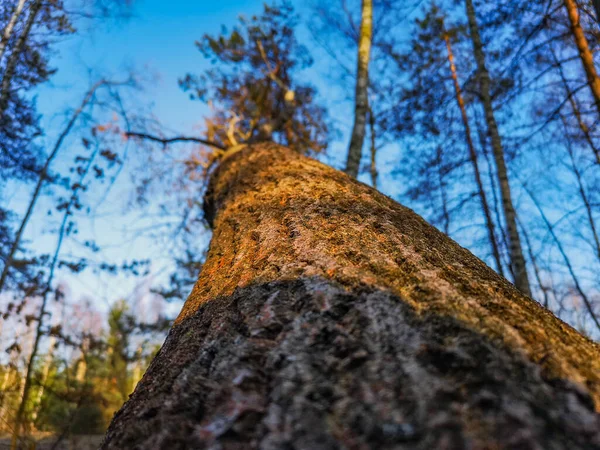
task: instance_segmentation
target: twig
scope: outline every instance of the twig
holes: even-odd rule
[[[196,137],[188,136],[177,136],[170,138],[162,138],[158,136],[152,135],[146,133],[136,132],[126,132],[124,136],[139,138],[161,143],[164,145],[177,142],[194,142],[199,143],[216,148],[222,150],[226,150],[226,147],[218,143],[209,140]]]

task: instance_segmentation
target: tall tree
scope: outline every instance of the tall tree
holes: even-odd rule
[[[584,71],[586,75],[590,91],[593,97],[598,113],[600,120],[600,80],[594,62],[593,55],[583,29],[580,22],[580,15],[578,6],[575,0],[564,0],[564,5],[567,12],[571,28],[572,35],[575,42]]]
[[[130,399],[114,418],[101,448],[300,448],[516,448],[594,448],[600,433],[600,348],[523,294],[479,260],[408,209],[338,171],[277,145],[262,144],[228,151],[212,175],[204,202],[206,217],[214,231],[207,261],[193,290],[163,346]]]
[[[525,295],[532,295],[523,251],[517,225],[517,217],[511,194],[511,190],[502,139],[497,125],[491,93],[491,79],[486,64],[484,49],[479,30],[473,0],[465,0],[467,18],[473,47],[473,52],[477,65],[477,76],[479,84],[479,93],[485,113],[485,118],[494,156],[504,215],[509,243],[510,261],[514,278],[515,284]]]
[[[442,36],[446,44],[448,61],[456,97],[456,102],[459,109],[464,127],[465,135],[465,139],[473,171],[478,194],[485,219],[490,244],[498,272],[503,275],[502,263],[498,243],[496,237],[495,228],[490,207],[487,198],[479,166],[477,151],[474,145],[471,133],[471,128],[461,87],[459,80],[453,53],[450,33],[446,30],[442,20]]]
[[[406,197],[426,214],[428,220],[446,231],[466,245],[474,246],[486,261],[488,255],[500,274],[503,274],[502,248],[497,237],[495,219],[488,197],[489,192],[495,193],[493,186],[481,175],[487,164],[486,160],[480,161],[480,153],[486,149],[485,144],[478,149],[472,137],[472,117],[479,107],[474,96],[472,78],[469,74],[473,65],[469,57],[471,53],[465,26],[446,20],[446,13],[434,3],[414,20],[409,46],[389,45],[388,54],[396,63],[399,73],[406,79],[401,85],[390,113],[383,116],[389,127],[409,150],[405,152],[400,169],[405,177]],[[486,231],[485,237],[473,232],[474,218],[481,218]],[[469,233],[460,233],[468,227]]]
[[[0,118],[3,117],[8,105],[14,76],[17,69],[17,65],[21,57],[33,27],[36,22],[37,16],[41,9],[43,4],[43,0],[34,0],[28,12],[28,17],[11,53],[8,58],[2,76],[2,80],[0,92]]]
[[[355,96],[354,115],[354,123],[349,146],[346,167],[346,172],[351,176],[357,178],[359,171],[363,145],[366,132],[367,118],[369,111],[369,65],[373,31],[373,4],[372,0],[362,0],[360,33],[358,43]]]
[[[206,139],[221,148],[242,143],[271,139],[290,146],[303,153],[317,153],[325,149],[327,128],[324,122],[324,110],[315,102],[315,88],[298,80],[297,71],[312,64],[312,60],[306,48],[298,42],[295,32],[298,19],[291,5],[287,0],[270,5],[264,4],[263,14],[247,18],[241,17],[239,25],[230,32],[226,30],[219,36],[206,35],[196,44],[205,57],[218,65],[200,75],[188,74],[180,81],[180,85],[194,99],[209,102],[214,112],[206,121]]]

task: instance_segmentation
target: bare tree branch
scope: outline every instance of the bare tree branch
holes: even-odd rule
[[[124,136],[138,138],[152,141],[162,143],[163,145],[167,145],[171,143],[180,142],[194,142],[199,143],[216,148],[222,150],[226,150],[226,147],[218,143],[209,140],[196,137],[188,136],[177,136],[170,138],[163,138],[158,136],[140,132],[126,132]]]

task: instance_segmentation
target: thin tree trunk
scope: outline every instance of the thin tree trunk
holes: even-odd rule
[[[21,13],[26,0],[19,0],[3,32],[2,36],[0,40],[0,63],[2,61],[6,47],[9,41],[12,34],[13,29]]]
[[[588,84],[598,112],[600,120],[600,79],[594,64],[593,55],[590,49],[589,44],[580,23],[580,18],[577,4],[575,0],[564,0],[564,5],[567,11],[571,29],[583,68],[587,78]]]
[[[548,288],[542,281],[540,270],[538,266],[537,259],[534,253],[532,244],[530,240],[527,231],[521,222],[518,217],[517,220],[524,238],[525,242],[527,246],[529,257],[530,258],[534,273],[535,276],[543,296],[543,303],[542,303],[545,308],[549,308],[550,301],[548,293]]]
[[[578,105],[569,87],[565,84],[569,101],[576,119],[579,127],[582,132],[596,159],[596,163],[600,165],[600,150],[594,143],[590,133],[589,127],[585,123],[582,116]]]
[[[571,143],[569,137],[569,131],[567,121],[561,113],[560,117],[564,128],[567,141],[567,150],[569,154],[572,168],[576,179],[581,200],[585,209],[588,222],[594,243],[594,249],[599,263],[600,261],[600,239],[597,226],[593,215],[592,206],[584,185],[582,174],[577,165]]]
[[[52,162],[61,148],[64,140],[68,135],[77,121],[80,115],[91,100],[99,87],[107,83],[102,80],[93,85],[86,94],[80,106],[72,115],[67,125],[58,138],[52,150],[48,156],[40,172],[38,180],[33,192],[26,211],[7,256],[6,256],[3,269],[0,275],[0,293],[3,292],[5,284],[9,271],[12,266],[15,255],[18,249],[26,227],[39,197],[46,182],[50,166]]]
[[[527,272],[525,260],[516,221],[516,212],[512,200],[510,186],[503,147],[494,112],[490,89],[491,79],[485,63],[485,56],[472,0],[466,0],[466,9],[474,54],[477,65],[480,95],[482,102],[496,166],[509,243],[510,260],[514,275],[515,286],[527,295],[531,295],[530,285]]]
[[[88,368],[87,357],[89,349],[89,344],[90,340],[88,337],[84,337],[81,347],[82,356],[77,366],[76,373],[75,377],[76,381],[82,385],[85,383]]]
[[[376,143],[375,124],[375,120],[372,109],[369,106],[369,123],[370,145],[371,143],[370,154],[371,157],[370,162],[370,171],[372,186],[377,190],[378,174],[376,161],[377,149]]]
[[[90,157],[85,167],[81,173],[79,181],[74,189],[68,204],[64,212],[58,235],[58,239],[52,260],[50,266],[48,280],[42,295],[42,300],[39,314],[36,318],[37,322],[31,354],[26,369],[23,392],[15,420],[11,449],[15,450],[23,422],[26,408],[30,393],[35,360],[39,351],[39,346],[44,333],[43,328],[44,319],[47,314],[47,306],[57,264],[63,241],[66,234],[73,207],[77,198],[77,190],[81,189],[94,160],[98,152],[98,147]]]
[[[493,164],[490,158],[489,151],[486,140],[486,134],[483,126],[477,116],[475,123],[476,124],[478,137],[487,168],[487,175],[490,184],[492,195],[492,207],[500,236],[500,241],[507,250],[509,247],[508,240],[506,236],[505,227],[503,226],[500,202],[497,193],[499,190],[496,184],[496,178],[493,169]],[[510,261],[504,265],[508,268],[510,275],[514,277],[514,275]]]
[[[355,178],[358,176],[362,152],[366,129],[367,116],[369,107],[368,102],[369,73],[368,72],[372,39],[373,5],[372,0],[362,0],[362,14],[360,32],[358,47],[357,68],[355,98],[355,111],[354,124],[349,147],[346,168],[346,173]]]
[[[595,312],[591,301],[583,289],[569,258],[561,242],[555,232],[554,227],[544,212],[539,202],[530,190],[524,185],[523,186],[524,190],[526,191],[538,211],[557,247],[565,263],[573,281],[575,288],[583,301],[592,321],[600,332],[600,321]]]
[[[204,203],[205,217],[213,229],[213,239],[199,278],[162,348],[124,407],[115,415],[101,448],[196,449],[434,449],[595,448],[600,434],[600,347],[561,321],[415,213],[349,176],[276,144],[259,144],[227,153],[211,177]]]
[[[446,45],[451,74],[454,86],[457,104],[460,110],[465,132],[465,138],[467,145],[469,156],[474,173],[477,189],[484,215],[490,244],[498,273],[503,275],[503,268],[494,228],[494,224],[488,203],[479,168],[477,153],[472,140],[470,125],[458,77],[450,40],[448,34],[444,33],[444,38]]]
[[[571,90],[562,66],[553,50],[551,50],[554,61],[559,73],[569,102],[579,127],[583,134],[587,143],[594,154],[597,163],[600,164],[600,149],[596,146],[590,133],[589,128],[583,119],[574,94]]]
[[[7,61],[2,79],[0,91],[0,120],[2,119],[7,108],[10,96],[10,91],[12,80],[16,70],[18,61],[21,54],[28,39],[37,15],[41,9],[43,2],[42,0],[35,0],[31,6],[29,11],[29,15],[26,21],[23,29]]]
[[[436,165],[439,182],[440,189],[440,193],[442,204],[442,216],[444,220],[444,233],[449,236],[450,222],[450,216],[448,208],[448,201],[445,189],[445,185],[443,177],[441,162],[442,160],[442,150],[441,146],[438,146],[436,154],[437,159],[437,163]]]
[[[54,351],[56,344],[56,338],[53,336],[50,340],[49,349],[42,370],[40,381],[40,387],[38,391],[34,402],[35,408],[32,414],[32,422],[34,424],[41,409],[41,404],[46,385],[52,364],[53,360]]]

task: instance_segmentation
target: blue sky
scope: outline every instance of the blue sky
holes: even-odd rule
[[[155,102],[155,113],[170,126],[186,128],[194,123],[201,110],[200,104],[187,101],[187,96],[177,87],[177,80],[188,71],[200,71],[206,64],[193,43],[205,33],[218,33],[222,24],[233,24],[241,12],[248,14],[260,11],[263,3],[255,0],[187,1],[135,0],[133,14],[130,19],[104,23],[84,24],[80,27],[83,32],[60,45],[57,56],[53,61],[58,72],[47,86],[39,92],[39,109],[47,119],[55,114],[57,104],[75,101],[88,86],[90,77],[89,70],[98,75],[120,75],[130,69],[158,76],[156,84],[148,86],[147,98]]]
[[[168,131],[191,135],[197,133],[207,108],[198,101],[192,101],[178,88],[177,80],[188,72],[200,73],[209,66],[193,43],[206,33],[218,34],[223,26],[236,25],[239,14],[250,15],[262,11],[263,2],[259,0],[185,1],[181,0],[134,0],[133,16],[129,20],[80,23],[80,32],[57,45],[51,63],[58,70],[55,76],[35,93],[46,136],[40,142],[47,147],[52,144],[65,123],[66,113],[78,103],[92,82],[101,77],[122,78],[130,69],[147,79],[139,99]],[[135,290],[147,292],[150,285],[165,276],[173,266],[168,250],[169,241],[154,242],[147,237],[137,238],[140,229],[154,225],[158,218],[134,209],[127,210],[125,199],[131,195],[132,187],[127,170],[123,172],[107,199],[89,218],[83,215],[77,217],[83,235],[96,240],[104,249],[101,257],[118,263],[124,260],[152,258],[154,278],[147,280],[99,275],[90,271],[74,276],[61,275],[57,281],[65,281],[69,284],[73,302],[82,297],[94,298],[98,309],[104,310],[118,298],[132,298]],[[300,25],[298,32],[300,39],[310,50],[315,60],[314,66],[301,75],[317,86],[337,132],[332,134],[329,152],[323,159],[334,167],[341,168],[345,157],[352,118],[351,100],[352,86],[340,87],[329,75],[336,65],[312,39],[305,25]],[[47,218],[46,211],[54,206],[55,200],[48,196],[39,203],[25,236],[37,252],[50,252],[56,241],[56,218]],[[391,175],[401,158],[402,147],[390,144],[378,154],[379,189],[398,200],[403,189],[402,181]],[[2,191],[10,208],[22,213],[31,193],[31,185],[14,184]],[[305,22],[312,19],[311,1],[294,0],[294,4]],[[55,169],[63,168],[72,157],[78,141],[72,139],[65,154],[68,159],[57,159]],[[68,241],[64,249],[64,255],[81,251],[77,243]],[[344,62],[347,67],[354,67],[355,63],[351,53]],[[458,238],[466,236],[465,242],[474,240],[471,229]],[[197,238],[205,241],[210,236],[200,229]],[[409,24],[408,20],[399,25],[400,31]],[[478,227],[477,236],[484,236],[482,227]],[[174,314],[179,305],[173,305],[169,310]],[[368,182],[368,175],[364,174],[362,180]]]
[[[93,82],[102,77],[123,79],[130,70],[151,81],[144,82],[144,91],[137,97],[168,131],[191,135],[197,132],[207,108],[201,102],[193,101],[178,87],[177,80],[188,72],[199,73],[209,66],[193,43],[206,33],[219,34],[222,25],[231,26],[236,23],[240,14],[251,15],[262,10],[264,2],[257,0],[187,1],[135,0],[132,17],[126,20],[79,24],[79,33],[58,44],[51,64],[58,70],[51,80],[36,92],[38,108],[46,135],[40,141],[47,149],[52,145],[65,124],[69,111],[79,104],[85,92]],[[152,258],[155,278],[144,280],[133,278],[115,278],[89,271],[73,276],[63,273],[58,277],[57,282],[65,281],[69,286],[72,302],[84,297],[93,298],[97,308],[103,311],[118,298],[131,298],[136,290],[148,290],[149,286],[169,273],[172,263],[167,252],[168,242],[157,243],[145,236],[139,238],[137,230],[154,225],[157,219],[143,212],[127,209],[124,199],[131,195],[132,187],[127,171],[123,171],[107,199],[90,217],[78,213],[79,241],[89,238],[96,240],[103,249],[100,257],[117,262],[134,259]],[[320,74],[328,72],[330,61],[325,62],[319,48],[312,41],[306,27],[300,26],[299,32],[301,39],[311,50],[317,64],[303,74],[325,94],[336,126],[340,132],[326,160],[339,168],[345,155],[346,137],[351,121],[350,110],[344,110],[345,98],[337,99],[333,87]],[[25,236],[37,252],[51,252],[55,245],[58,216],[48,217],[46,212],[54,207],[55,198],[47,196],[39,201]],[[10,207],[21,212],[30,198],[30,186],[15,184],[4,191]],[[73,136],[53,165],[55,170],[64,169],[77,151],[78,139]],[[82,250],[74,237],[65,242],[61,255],[80,254]],[[306,3],[295,2],[298,10],[306,16]],[[207,240],[208,234],[200,231],[198,239]],[[179,306],[173,305],[170,310],[173,314]]]

